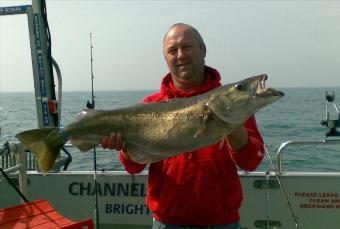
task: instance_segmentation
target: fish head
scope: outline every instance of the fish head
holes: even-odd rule
[[[209,107],[213,113],[226,123],[244,123],[244,121],[262,108],[278,100],[284,96],[284,93],[273,88],[266,88],[265,83],[268,77],[266,74],[260,75],[248,78],[235,83],[230,84],[220,87],[214,94],[209,102]]]

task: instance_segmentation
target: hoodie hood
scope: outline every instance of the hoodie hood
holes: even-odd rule
[[[161,87],[160,94],[164,96],[164,98],[168,99],[177,98],[189,97],[204,93],[208,91],[217,87],[221,86],[220,79],[221,81],[221,76],[217,70],[211,67],[207,66],[205,66],[205,72],[206,78],[204,83],[200,86],[196,88],[189,90],[182,90],[178,89],[175,87],[170,73],[167,74],[163,79],[161,83]]]
[[[142,100],[144,101],[142,102],[153,102],[170,99],[177,98],[182,98],[189,97],[201,94],[211,90],[217,87],[221,86],[220,79],[221,81],[221,76],[217,70],[211,67],[207,66],[205,66],[205,72],[206,78],[204,83],[200,86],[196,88],[189,90],[182,90],[178,89],[175,87],[170,73],[167,74],[163,79],[161,83],[161,87],[160,92],[150,95]]]

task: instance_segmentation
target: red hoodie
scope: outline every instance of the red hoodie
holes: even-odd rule
[[[247,144],[237,152],[232,151],[227,142],[221,148],[219,143],[214,144],[193,152],[182,154],[154,163],[150,164],[149,168],[148,183],[148,188],[146,200],[148,206],[153,213],[155,219],[167,224],[188,225],[210,225],[236,223],[240,219],[238,212],[242,199],[242,193],[241,186],[237,171],[237,166],[245,170],[253,170],[258,166],[262,159],[264,150],[262,138],[257,129],[255,118],[251,117],[247,121],[245,125],[249,135]],[[162,82],[160,92],[149,96],[143,102],[159,101],[167,99],[183,97],[189,97],[203,93],[220,86],[220,75],[215,69],[206,66],[206,80],[204,84],[199,87],[189,91],[179,90],[175,88],[170,74],[166,75]],[[138,164],[124,159],[120,153],[119,157],[126,170],[132,174],[140,172],[144,169],[145,165]]]

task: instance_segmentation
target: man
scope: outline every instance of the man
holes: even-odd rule
[[[178,155],[149,165],[148,188],[146,201],[148,206],[154,215],[153,229],[211,228],[218,229],[240,229],[238,212],[242,199],[242,191],[236,165],[245,170],[254,170],[262,160],[263,154],[263,141],[256,127],[255,117],[251,117],[246,121],[245,125],[227,136],[225,140],[196,151]],[[203,40],[198,31],[189,25],[180,23],[172,26],[168,31],[164,39],[163,51],[170,73],[165,76],[162,82],[160,92],[156,93],[145,98],[143,102],[159,101],[168,99],[198,95],[220,86],[220,74],[214,69],[205,65],[206,48]],[[103,138],[101,147],[120,150],[119,159],[129,173],[133,174],[141,172],[146,165],[136,163],[132,161],[126,148],[122,136],[118,133],[112,133],[111,135]]]

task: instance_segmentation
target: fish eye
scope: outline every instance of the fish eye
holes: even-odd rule
[[[245,91],[247,89],[245,84],[241,83],[237,83],[239,84],[235,84],[235,88],[240,91]]]

